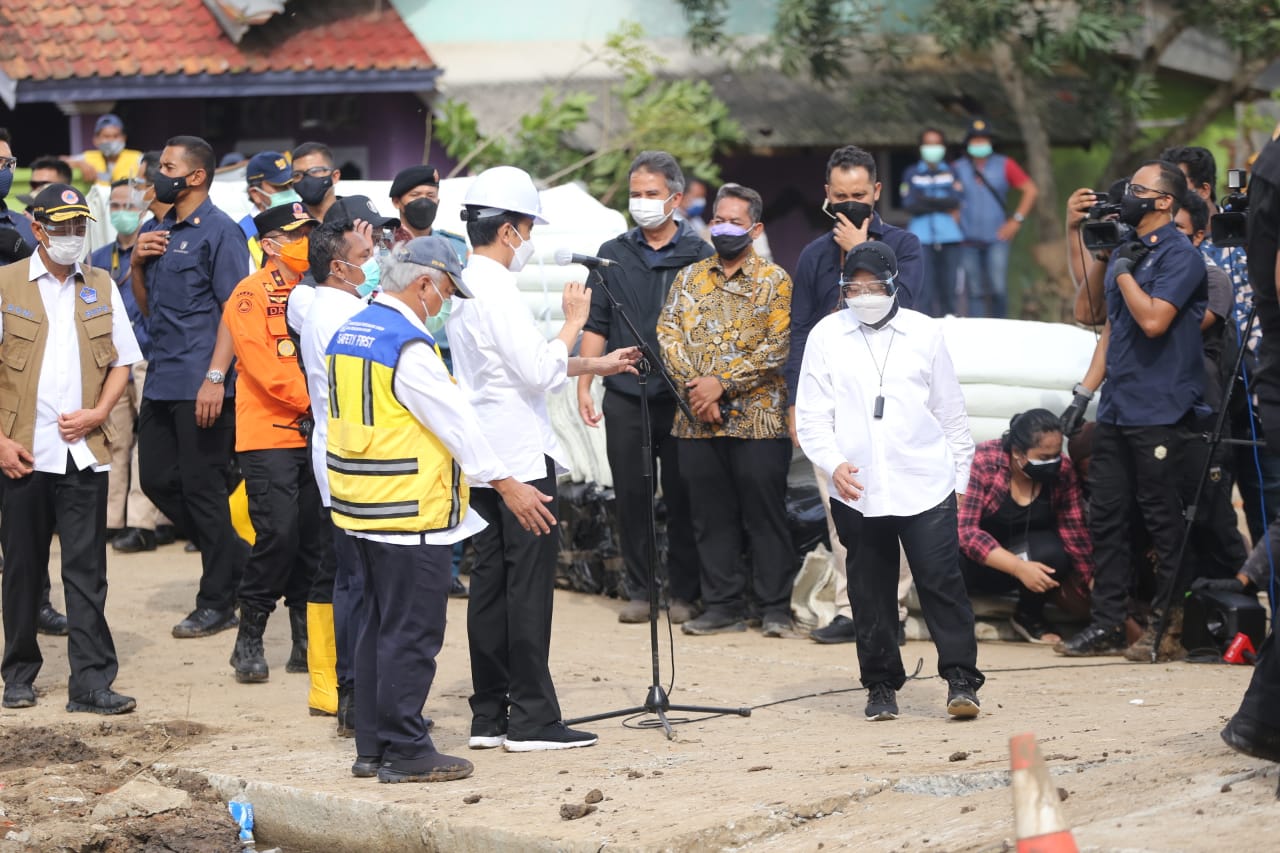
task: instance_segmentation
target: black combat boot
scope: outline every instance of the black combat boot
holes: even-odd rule
[[[289,608],[290,625],[292,637],[292,649],[285,667],[287,673],[305,673],[309,672],[308,661],[308,639],[306,606]]]
[[[235,670],[236,680],[241,683],[266,682],[270,674],[264,653],[263,636],[269,615],[266,611],[253,610],[242,605],[240,609],[240,619],[238,632],[230,663]]]

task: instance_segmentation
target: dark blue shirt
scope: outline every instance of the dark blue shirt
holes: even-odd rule
[[[142,314],[133,293],[130,273],[133,246],[125,248],[113,242],[94,251],[90,257],[89,265],[108,271],[117,286],[143,356],[144,360],[150,360],[151,341],[146,326],[146,319]]]
[[[798,379],[807,337],[816,323],[842,305],[839,286],[844,255],[829,231],[807,245],[800,255],[792,280],[791,333],[790,351],[784,373],[787,384],[789,405],[794,405]],[[914,296],[920,292],[923,270],[920,239],[908,231],[883,222],[878,213],[874,213],[868,232],[869,239],[885,242],[897,255],[899,273],[897,279],[899,305],[912,308]]]
[[[640,247],[642,256],[651,270],[663,265],[663,261],[669,256],[687,231],[687,227],[683,221],[677,219],[677,229],[668,243],[656,249],[651,246],[645,237],[642,229],[637,226],[627,234]]]
[[[143,397],[156,400],[194,400],[208,370],[224,303],[238,283],[250,273],[250,260],[243,233],[235,222],[207,199],[184,220],[176,222],[174,209],[164,220],[148,230],[169,230],[169,243],[165,254],[152,260],[145,269],[149,312],[148,326],[153,345]],[[225,394],[234,393],[232,377],[227,377]]]
[[[1129,310],[1115,279],[1114,256],[1107,269],[1104,283],[1110,332],[1106,361],[1106,382],[1102,387],[1097,421],[1124,426],[1174,425],[1194,408],[1207,410],[1203,403],[1204,381],[1203,344],[1199,327],[1204,314],[1208,295],[1207,273],[1203,258],[1188,239],[1171,222],[1140,238],[1152,249],[1132,274],[1145,293],[1174,305],[1179,311],[1165,333],[1152,339],[1145,334]]]

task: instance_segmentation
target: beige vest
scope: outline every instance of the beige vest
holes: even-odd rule
[[[0,309],[3,313],[3,338],[0,342],[0,432],[31,452],[33,448],[37,393],[48,331],[47,318],[37,282],[29,280],[30,259],[24,259],[0,268]],[[112,280],[107,272],[81,265],[87,277],[78,280],[79,288],[75,296],[75,318],[78,336],[83,408],[96,407],[108,373],[118,354],[112,336],[113,321],[111,295]],[[117,438],[108,418],[101,427],[90,432],[85,440],[98,463],[105,464],[111,459],[107,444]]]

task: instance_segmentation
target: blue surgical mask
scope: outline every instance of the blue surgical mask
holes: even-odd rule
[[[699,217],[705,210],[706,206],[706,202],[705,198],[699,198],[689,202],[686,208],[686,214],[690,217]]]
[[[377,257],[371,257],[360,266],[365,278],[363,283],[356,288],[361,297],[367,297],[377,289],[380,282],[381,269]]]
[[[428,314],[425,319],[424,325],[428,331],[434,336],[445,328],[446,322],[451,314],[451,310],[453,301],[452,298],[445,298],[432,281],[432,286],[441,298],[441,307],[438,313],[434,315]]]

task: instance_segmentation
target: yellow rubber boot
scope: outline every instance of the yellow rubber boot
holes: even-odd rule
[[[338,700],[336,666],[337,654],[332,604],[307,603],[308,649],[307,653],[310,684],[308,703],[312,715],[333,715],[337,714]]]

